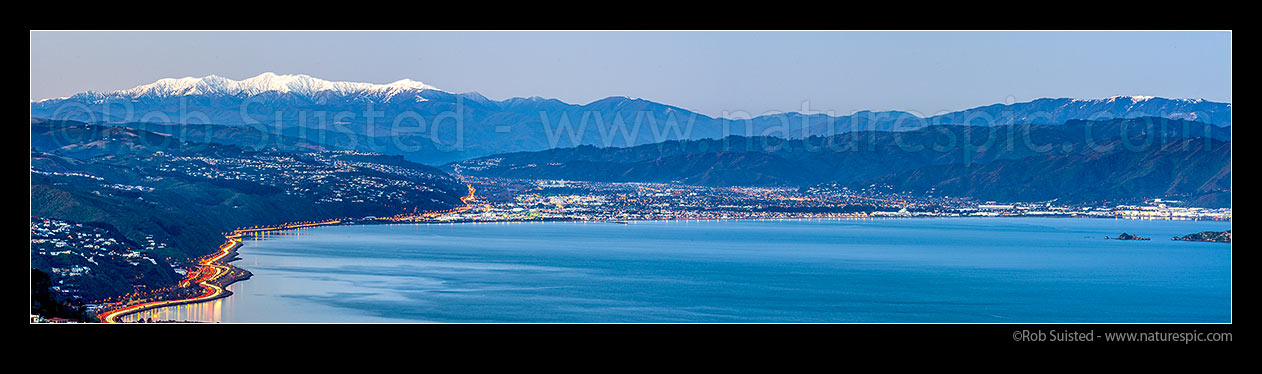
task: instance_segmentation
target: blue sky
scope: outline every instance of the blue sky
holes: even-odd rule
[[[1119,95],[1143,95],[1231,102],[1231,33],[1221,31],[1069,32],[910,32],[684,31],[355,32],[31,32],[31,99],[65,96],[85,90],[105,91],[128,88],[168,77],[217,75],[240,80],[268,71],[280,74],[308,74],[321,79],[386,83],[408,77],[453,92],[477,91],[493,99],[540,96],[581,104],[612,96],[640,97],[717,116],[727,113],[763,114],[772,111],[832,111],[842,115],[859,110],[907,110],[928,114],[1012,101],[1027,101],[1042,97],[1098,98]]]

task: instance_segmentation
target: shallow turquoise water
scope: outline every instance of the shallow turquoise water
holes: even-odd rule
[[[861,220],[596,223],[530,223],[344,226],[313,228],[246,242],[236,265],[254,272],[253,279],[231,286],[236,294],[218,304],[155,312],[169,318],[193,318],[231,322],[1061,322],[1231,322],[1231,248],[1230,244],[1169,241],[1170,236],[1230,228],[1230,222],[1043,218],[928,218]],[[1152,241],[1103,240],[1123,232],[1150,237]]]

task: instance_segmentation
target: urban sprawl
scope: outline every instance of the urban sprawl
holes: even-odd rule
[[[1185,206],[1176,200],[1151,199],[1127,205],[1110,204],[1076,205],[1047,202],[995,202],[934,195],[933,190],[919,195],[892,192],[886,185],[854,190],[842,187],[711,187],[664,183],[625,183],[555,180],[532,180],[457,176],[470,190],[460,207],[440,212],[406,212],[390,217],[369,216],[337,220],[337,224],[566,221],[600,221],[622,223],[651,220],[755,220],[923,217],[998,217],[1021,216],[1187,220],[1231,220],[1231,208],[1213,209]],[[157,155],[162,161],[156,168],[159,173],[190,175],[208,179],[243,180],[283,188],[285,194],[310,197],[315,203],[373,203],[403,208],[422,199],[415,192],[434,190],[426,181],[444,177],[409,168],[357,160],[358,152],[324,151],[292,156],[266,153],[232,157]],[[91,311],[150,300],[177,291],[173,289],[148,289],[139,285],[125,294],[105,297],[105,290],[84,290],[80,280],[95,273],[140,267],[156,268],[177,280],[197,271],[197,264],[155,254],[167,245],[148,236],[142,243],[124,239],[98,226],[38,217],[31,217],[31,254],[33,261],[45,261],[51,269],[52,289],[63,297],[79,300]],[[102,187],[98,194],[117,189],[142,194],[152,191],[152,187],[111,183],[98,176],[33,169],[31,173],[85,179]],[[159,182],[162,176],[150,176],[145,182]],[[40,317],[32,315],[33,322],[45,321]]]

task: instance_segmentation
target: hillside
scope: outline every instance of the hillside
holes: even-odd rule
[[[1230,129],[1198,122],[1147,117],[1137,119],[1093,121],[1072,120],[1062,125],[964,126],[935,126],[906,132],[868,131],[802,139],[784,139],[772,137],[730,137],[719,140],[673,141],[633,147],[600,148],[591,146],[502,154],[448,164],[444,168],[460,174],[495,177],[584,180],[615,182],[674,182],[712,186],[754,185],[807,187],[822,184],[861,186],[877,183],[893,185],[897,189],[920,192],[932,189],[955,196],[992,196],[997,199],[1041,199],[1069,187],[1080,189],[1073,197],[1084,201],[1159,195],[1197,195],[1201,203],[1215,206],[1222,205],[1222,192],[1230,182]],[[1089,192],[1098,186],[1081,184],[1082,177],[1118,172],[1131,173],[1100,180],[1118,185]],[[1182,148],[1181,154],[1172,149],[1179,145],[1207,144],[1211,146]]]
[[[31,182],[31,215],[87,223],[97,222],[110,224],[131,240],[139,240],[150,234],[172,245],[173,257],[190,257],[212,252],[222,240],[221,233],[237,227],[350,216],[391,215],[414,210],[442,210],[458,205],[467,188],[442,171],[395,157],[334,152],[298,153],[247,150],[234,145],[197,143],[143,130],[76,123],[34,121],[32,125]]]
[[[935,194],[950,196],[967,196],[982,200],[1007,201],[1041,201],[1056,200],[1069,203],[1099,203],[1121,199],[1176,198],[1196,206],[1217,207],[1230,206],[1231,168],[1230,143],[1206,138],[1176,139],[1174,141],[1130,151],[1118,141],[1105,145],[1113,150],[1099,153],[1035,156],[1013,160],[1000,160],[983,164],[957,164],[928,166],[852,184],[851,188],[861,188],[872,184],[893,186],[894,190],[915,193],[933,190]]]

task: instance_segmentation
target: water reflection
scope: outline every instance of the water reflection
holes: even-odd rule
[[[225,321],[234,321],[235,313],[233,297],[229,296],[211,301],[158,308],[123,316],[120,320],[125,323],[131,323],[143,320],[156,322],[161,321],[218,323]],[[303,229],[296,229],[288,231],[251,233],[242,240],[248,242],[265,240],[272,236],[298,237]],[[226,289],[234,294],[247,289],[249,280],[229,285]],[[253,263],[241,264],[236,265],[249,269],[251,265],[258,266],[258,257],[251,259]]]
[[[146,322],[220,322],[224,320],[226,310],[231,310],[232,306],[231,297],[222,298],[206,302],[164,307],[145,311],[124,316],[121,320],[126,323],[136,322],[140,320],[146,320]]]

